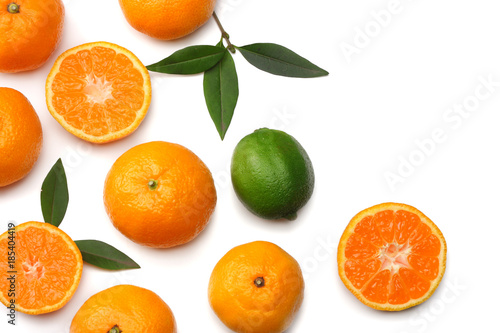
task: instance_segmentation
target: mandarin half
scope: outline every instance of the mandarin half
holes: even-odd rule
[[[356,215],[351,221],[345,230],[341,238],[338,249],[338,267],[340,278],[348,289],[363,303],[375,309],[390,311],[399,311],[422,303],[431,296],[439,284],[445,271],[446,263],[446,242],[441,232],[433,222],[417,209],[409,205],[394,203],[384,203],[366,209]]]

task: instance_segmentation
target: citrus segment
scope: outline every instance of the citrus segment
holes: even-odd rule
[[[410,235],[413,231],[418,225],[420,219],[417,215],[410,212],[404,211],[397,211],[395,215],[394,223],[395,233],[395,239],[397,243],[401,244],[406,243]]]
[[[396,273],[393,277],[391,281],[391,283],[389,287],[389,293],[388,300],[389,304],[403,304],[409,301],[410,299],[408,292],[403,284],[400,276]]]
[[[349,239],[346,245],[345,253],[347,258],[352,259],[367,259],[372,258],[376,256],[378,252],[378,248],[366,239],[357,234]]]
[[[384,243],[389,243],[393,242],[394,238],[394,227],[393,229],[394,212],[390,210],[384,210],[386,211],[379,212],[374,215],[373,220],[374,225],[378,227],[380,235]]]
[[[370,301],[378,303],[386,303],[388,298],[388,292],[389,294],[388,286],[391,280],[391,272],[387,270],[382,270],[377,273],[367,282],[362,290],[363,296]]]
[[[377,227],[373,220],[373,216],[367,216],[361,221],[356,226],[356,234],[365,235],[365,239],[366,239],[372,244],[375,246],[380,246],[384,244],[384,241],[380,235],[377,231]]]
[[[345,264],[345,273],[347,277],[355,287],[359,289],[365,285],[375,273],[379,271],[381,266],[381,262],[376,259],[362,259],[360,260],[347,260]]]
[[[430,282],[424,278],[418,275],[415,270],[406,268],[402,268],[400,271],[403,282],[408,286],[408,290],[411,297],[417,299],[425,295],[425,294],[430,287]]]
[[[446,243],[442,234],[435,224],[417,209],[408,205],[392,203],[386,203],[369,208],[356,215],[351,221],[344,232],[340,241],[338,251],[338,261],[339,275],[346,286],[357,298],[370,307],[381,310],[394,311],[402,310],[421,303],[431,296],[441,280],[445,270],[446,254]]]
[[[0,236],[0,248],[6,249],[13,244],[15,253],[14,268],[8,263],[6,256],[0,263],[0,301],[7,306],[14,298],[17,311],[29,314],[41,314],[54,311],[65,305],[76,291],[82,272],[82,256],[75,243],[61,230],[56,227],[46,223],[34,222],[29,222],[16,226],[13,242],[7,231]],[[9,294],[11,281],[6,279],[15,271],[15,296]]]
[[[151,101],[151,88],[149,75],[147,70],[137,57],[127,50],[117,45],[104,42],[96,42],[82,45],[69,50],[62,54],[55,63],[47,79],[46,88],[46,98],[49,111],[64,128],[73,134],[90,142],[103,143],[119,139],[133,132],[139,125],[145,116]]]
[[[434,257],[426,257],[415,255],[410,255],[408,258],[408,263],[421,275],[425,278],[429,280],[433,280],[438,276],[439,270],[439,260]]]

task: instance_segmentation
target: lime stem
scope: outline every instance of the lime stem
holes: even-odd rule
[[[254,280],[254,284],[259,288],[264,287],[265,285],[265,281],[263,277],[258,277]]]
[[[107,332],[109,333],[121,333],[122,331],[116,324],[112,329]]]
[[[152,179],[148,181],[148,186],[150,190],[156,190],[158,186],[158,181],[153,179]]]
[[[16,14],[19,13],[20,9],[20,6],[18,4],[14,3],[10,3],[7,7],[8,12],[12,14]]]
[[[229,37],[230,39],[229,35],[224,29],[215,11],[213,12],[213,16],[222,34],[222,37],[226,40],[227,44],[227,48],[230,52],[234,54],[236,52],[235,50],[235,46],[230,42]]]

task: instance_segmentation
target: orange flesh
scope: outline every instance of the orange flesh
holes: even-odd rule
[[[431,229],[415,214],[402,210],[386,210],[366,217],[357,224],[353,233],[347,241],[345,249],[345,273],[347,278],[352,284],[369,301],[382,304],[387,303],[395,305],[404,304],[411,300],[421,298],[430,288],[431,282],[439,276],[439,256],[441,249],[439,238],[432,234]]]
[[[29,227],[16,233],[15,249],[16,255],[15,263],[16,281],[15,295],[16,305],[28,310],[34,310],[55,305],[67,298],[67,294],[79,277],[77,273],[82,269],[78,267],[79,260],[73,249],[69,248],[64,238],[45,229],[33,227]],[[3,274],[9,275],[8,271],[13,271],[6,261],[0,261],[0,271],[2,275],[0,282],[0,290],[9,301],[12,297],[7,297],[7,292],[11,284]],[[3,238],[0,242],[0,249],[8,249],[8,238]]]
[[[136,118],[139,111],[143,106],[145,97],[143,76],[139,70],[135,68],[132,62],[127,56],[107,47],[96,46],[89,49],[79,51],[66,57],[62,62],[58,72],[55,76],[51,86],[53,92],[52,103],[57,113],[71,126],[89,135],[98,137],[117,132],[130,126]]]

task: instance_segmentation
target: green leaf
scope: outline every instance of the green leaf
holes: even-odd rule
[[[297,77],[301,78],[318,77],[328,75],[329,73],[302,57],[290,50],[280,45],[269,43],[257,43],[237,48],[248,62],[249,62],[254,66],[269,73],[288,77]]]
[[[81,252],[83,260],[88,263],[98,267],[110,270],[133,269],[141,267],[136,262],[126,255],[109,244],[96,240],[79,240],[75,242]]]
[[[41,205],[44,221],[57,227],[61,224],[66,212],[69,200],[69,196],[65,171],[61,159],[58,159],[47,175],[42,185],[41,192]]]
[[[225,48],[219,46],[201,45],[191,46],[174,52],[173,54],[157,63],[147,66],[148,70],[156,72],[172,74],[194,74],[203,72],[215,66],[223,57],[225,53]]]
[[[203,85],[206,104],[212,119],[217,129],[222,140],[223,139],[232,119],[237,102],[239,93],[237,72],[235,66],[234,61],[229,51],[226,50],[223,58],[216,66],[205,72]],[[218,45],[222,46],[222,41]]]

